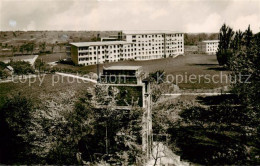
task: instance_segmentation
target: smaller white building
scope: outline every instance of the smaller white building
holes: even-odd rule
[[[216,54],[216,53],[218,50],[219,40],[205,40],[201,42],[198,44],[198,51],[201,53],[212,54]]]

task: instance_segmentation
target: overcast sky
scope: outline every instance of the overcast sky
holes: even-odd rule
[[[236,30],[240,29],[245,30],[250,23],[253,33],[260,32],[260,0],[210,0],[0,0],[0,30],[4,31],[7,30],[170,30],[186,32],[218,32],[220,27],[224,22],[232,27]]]

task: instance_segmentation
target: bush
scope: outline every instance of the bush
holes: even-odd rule
[[[60,59],[58,63],[71,65],[75,65],[73,61],[69,60]]]
[[[18,75],[24,75],[28,74],[32,73],[31,74],[35,73],[33,68],[32,67],[29,62],[21,61],[12,61],[8,64],[10,64],[10,66],[12,66],[14,70],[14,73]]]

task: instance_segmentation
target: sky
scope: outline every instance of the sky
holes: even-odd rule
[[[250,25],[254,33],[260,32],[260,0],[0,0],[0,31],[27,30],[75,30],[79,31],[98,30],[168,30],[179,31],[188,33],[211,32],[218,32],[224,22],[235,30],[244,30]]]

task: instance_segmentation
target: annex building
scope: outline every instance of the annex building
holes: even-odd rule
[[[219,40],[205,40],[201,42],[198,44],[198,51],[201,53],[212,54],[216,54],[217,50],[218,50]]]
[[[146,154],[147,158],[149,158],[151,153],[152,147],[152,123],[151,100],[150,80],[146,77],[141,66],[112,66],[108,67],[104,67],[103,72],[100,78],[100,84],[108,86],[108,91],[112,93],[116,101],[116,108],[121,110],[128,110],[130,111],[136,106],[142,107],[144,109],[142,121],[142,149]]]
[[[100,42],[84,42],[70,43],[69,54],[73,62],[78,65],[93,65],[99,63],[99,64],[111,62],[116,62],[122,60],[148,60],[164,58],[169,57],[174,57],[184,53],[184,37],[183,33],[171,31],[123,31],[120,41],[116,38],[114,42],[110,40],[106,41],[104,40]]]

